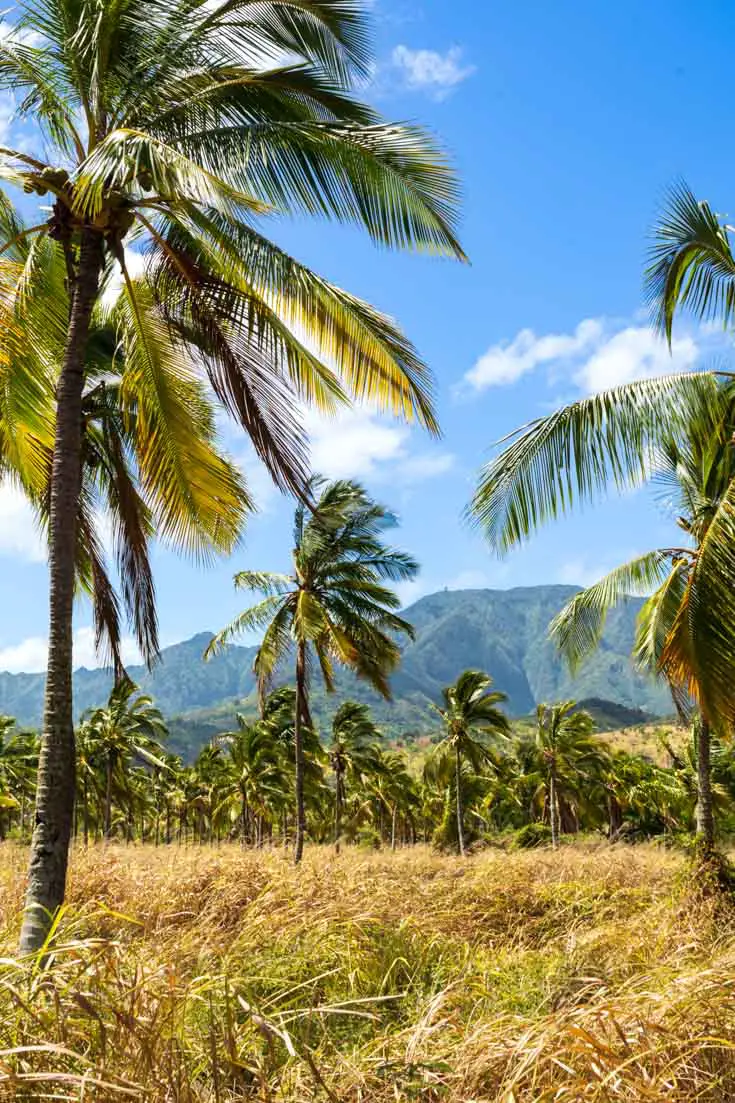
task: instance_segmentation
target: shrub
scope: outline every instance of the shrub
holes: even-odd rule
[[[519,829],[515,834],[512,845],[514,849],[526,849],[549,845],[551,842],[552,836],[551,829],[548,825],[543,823],[533,822]]]

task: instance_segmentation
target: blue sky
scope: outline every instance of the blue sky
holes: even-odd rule
[[[735,198],[730,93],[735,8],[724,0],[677,0],[557,1],[374,0],[377,68],[369,95],[388,117],[423,121],[439,133],[455,158],[466,191],[461,234],[471,266],[377,252],[359,233],[318,224],[279,225],[278,238],[303,261],[397,317],[434,371],[443,439],[437,442],[397,424],[357,412],[336,424],[312,423],[314,465],[329,474],[357,476],[402,517],[396,539],[422,561],[422,576],[403,593],[407,601],[444,586],[508,586],[555,582],[586,583],[624,558],[670,538],[670,524],[645,495],[627,496],[558,524],[501,563],[460,520],[476,474],[495,441],[514,427],[578,395],[672,367],[668,352],[649,332],[642,309],[641,280],[648,230],[668,186],[683,177],[720,212]],[[245,441],[230,431],[227,442],[250,476],[262,507],[233,558],[204,571],[159,548],[155,557],[163,641],[169,643],[223,625],[243,603],[230,584],[233,571],[247,567],[282,569],[288,562],[290,509],[249,458]],[[25,509],[12,492],[0,488],[0,669],[42,669],[47,613],[45,560]],[[685,369],[722,353],[723,339],[684,323],[677,332],[672,363]],[[78,607],[77,663],[92,664],[88,608]],[[8,113],[0,104],[0,128],[8,129]]]

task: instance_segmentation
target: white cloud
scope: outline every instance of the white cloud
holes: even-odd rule
[[[608,572],[609,567],[589,562],[583,556],[565,561],[558,569],[556,579],[559,584],[582,587],[586,587],[600,580]]]
[[[427,49],[412,49],[402,44],[397,46],[392,50],[391,60],[393,67],[400,72],[403,84],[407,89],[426,92],[434,98],[440,100],[446,98],[454,88],[473,74],[476,70],[475,66],[462,63],[462,49],[455,46],[443,53]]]
[[[473,390],[481,390],[493,386],[511,384],[541,365],[573,358],[596,346],[602,338],[603,330],[602,323],[597,319],[588,319],[579,323],[573,334],[550,334],[539,337],[530,329],[523,329],[509,342],[501,342],[491,347],[465,375],[464,380]]]
[[[500,342],[488,349],[464,376],[457,392],[477,392],[495,386],[509,385],[541,367],[546,367],[551,379],[563,375],[572,380],[584,395],[640,379],[676,371],[685,371],[693,367],[705,347],[713,347],[716,343],[715,335],[701,328],[694,333],[675,338],[670,351],[665,341],[646,325],[622,325],[603,318],[589,318],[579,323],[573,332],[565,334],[554,333],[538,336],[530,329],[523,329],[510,341]]]
[[[409,430],[401,425],[380,422],[374,414],[363,410],[353,409],[344,411],[334,418],[325,418],[306,410],[304,421],[311,443],[311,461],[313,470],[331,478],[366,478],[374,475],[381,465],[394,462],[403,455]]]
[[[115,303],[122,290],[124,283],[123,274],[119,264],[115,264],[103,294],[103,301],[109,306]],[[126,246],[124,251],[125,261],[125,266],[132,280],[143,274],[147,262],[144,254]]]
[[[244,476],[248,491],[253,499],[257,509],[261,514],[270,512],[280,493],[269,472],[255,452],[254,448],[248,443],[244,453],[237,454],[237,445],[243,443],[244,435],[241,429],[237,435],[230,430],[228,434],[228,441],[231,448],[235,445],[235,450],[232,457],[233,461],[239,466]]]
[[[6,143],[10,135],[15,117],[15,104],[11,96],[3,94],[0,98],[0,142]]]
[[[396,585],[396,590],[404,608],[417,601],[424,596],[441,591],[483,589],[502,586],[507,580],[510,573],[510,566],[503,564],[493,564],[492,574],[480,568],[465,568],[449,579],[441,580],[435,576],[426,576],[422,574],[419,578]]]
[[[46,548],[35,521],[33,512],[22,492],[13,486],[7,483],[0,486],[0,555],[9,555],[35,562],[44,562],[46,558]]]
[[[43,637],[30,637],[17,644],[0,649],[0,672],[21,673],[43,672],[46,668],[48,641]],[[83,627],[74,632],[74,669],[82,667],[95,668],[101,665],[95,653],[94,638],[94,630],[90,627]],[[122,640],[122,652],[123,662],[132,663],[140,662],[140,656],[134,640],[130,636]]]
[[[387,479],[403,485],[412,484],[446,473],[454,464],[454,456],[449,453],[425,453],[414,455],[409,450],[410,430],[407,426],[382,419],[369,409],[346,409],[334,418],[326,418],[308,410],[304,414],[304,422],[311,444],[311,461],[313,470],[330,478]]]
[[[18,29],[11,21],[4,19],[0,19],[0,40],[7,40],[11,38],[17,43],[29,46],[37,46],[43,41],[43,37],[41,33],[29,28]]]
[[[556,573],[556,581],[561,584],[586,588],[596,583],[617,566],[638,556],[642,552],[629,548],[621,550],[619,556],[613,559],[594,560],[582,555],[573,557],[561,564]]]
[[[0,649],[0,671],[13,673],[26,672],[38,672],[45,669],[47,652],[47,640],[40,637],[31,637],[16,645]]]
[[[574,379],[585,393],[593,393],[640,379],[693,368],[699,354],[699,347],[691,336],[674,339],[670,351],[666,343],[651,328],[630,326],[615,334],[601,344],[593,354],[576,372]]]

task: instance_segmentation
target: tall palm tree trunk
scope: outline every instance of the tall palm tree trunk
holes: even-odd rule
[[[394,853],[396,849],[397,837],[397,803],[394,803],[391,816],[391,849]]]
[[[105,840],[109,840],[111,836],[112,810],[112,797],[113,765],[112,758],[108,754],[106,765],[106,786],[105,795],[104,818],[103,835]]]
[[[20,938],[21,953],[34,952],[42,946],[54,915],[64,900],[75,791],[75,750],[72,685],[73,657],[73,617],[78,507],[81,485],[82,401],[84,381],[84,360],[92,310],[97,296],[103,260],[103,240],[100,234],[86,229],[82,236],[79,264],[73,291],[67,343],[57,390],[57,412],[50,487],[49,542],[49,641],[42,738],[38,770],[35,821],[31,850],[25,913]]]
[[[343,782],[341,769],[337,769],[335,807],[334,832],[334,841],[335,853],[339,854],[340,850],[341,824],[342,802],[342,792]]]
[[[300,863],[303,853],[306,824],[305,819],[304,794],[304,772],[302,726],[306,692],[306,645],[300,641],[297,646],[296,669],[296,693],[294,727],[296,828],[294,859],[296,864]]]
[[[558,848],[559,834],[559,815],[557,789],[556,777],[554,768],[552,767],[549,778],[549,808],[552,842],[552,849]]]
[[[711,853],[714,849],[714,820],[711,778],[711,731],[709,722],[702,716],[699,727],[697,752],[697,809],[696,822],[698,842],[705,853]]]
[[[463,858],[466,853],[464,833],[463,817],[464,815],[461,784],[461,752],[458,745],[455,750],[455,772],[457,827],[458,835],[458,847],[459,853]]]
[[[622,810],[619,802],[613,791],[608,791],[608,837],[611,841],[617,839],[622,825]]]
[[[248,806],[247,797],[244,791],[241,789],[241,830],[240,841],[243,848],[246,844],[248,831]]]
[[[83,827],[84,847],[88,849],[89,841],[89,811],[88,788],[88,779],[85,771],[83,783]]]

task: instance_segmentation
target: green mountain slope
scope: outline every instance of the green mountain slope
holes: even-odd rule
[[[516,715],[530,712],[539,701],[569,698],[597,697],[656,713],[672,711],[667,691],[659,684],[633,670],[630,658],[636,617],[642,602],[635,599],[611,613],[600,648],[573,678],[547,638],[549,622],[577,590],[570,586],[540,586],[500,590],[443,591],[420,599],[406,614],[416,628],[417,640],[406,649],[403,666],[394,679],[396,694],[413,687],[433,697],[463,669],[473,666],[488,670],[510,699],[511,711]]]
[[[671,705],[665,688],[635,672],[629,659],[639,601],[632,601],[612,614],[600,649],[573,679],[546,638],[549,621],[576,590],[567,586],[540,586],[505,590],[444,591],[422,598],[405,612],[416,629],[416,640],[406,646],[402,666],[393,679],[394,701],[387,704],[348,674],[340,676],[338,698],[348,695],[369,702],[391,734],[430,731],[434,725],[430,703],[439,699],[440,690],[468,666],[489,670],[499,688],[508,694],[510,712],[516,716],[526,715],[542,700],[597,698],[654,715],[670,713]],[[129,669],[132,679],[154,698],[172,722],[172,748],[189,754],[212,734],[232,726],[236,706],[254,710],[253,647],[234,647],[206,664],[201,657],[211,634],[203,633],[165,650],[161,661],[150,673],[140,666]],[[23,725],[39,725],[43,696],[42,674],[0,674],[0,713],[14,715]],[[76,715],[104,700],[110,688],[109,672],[83,669],[75,673]],[[327,722],[335,704],[315,685],[312,709],[321,724]]]

